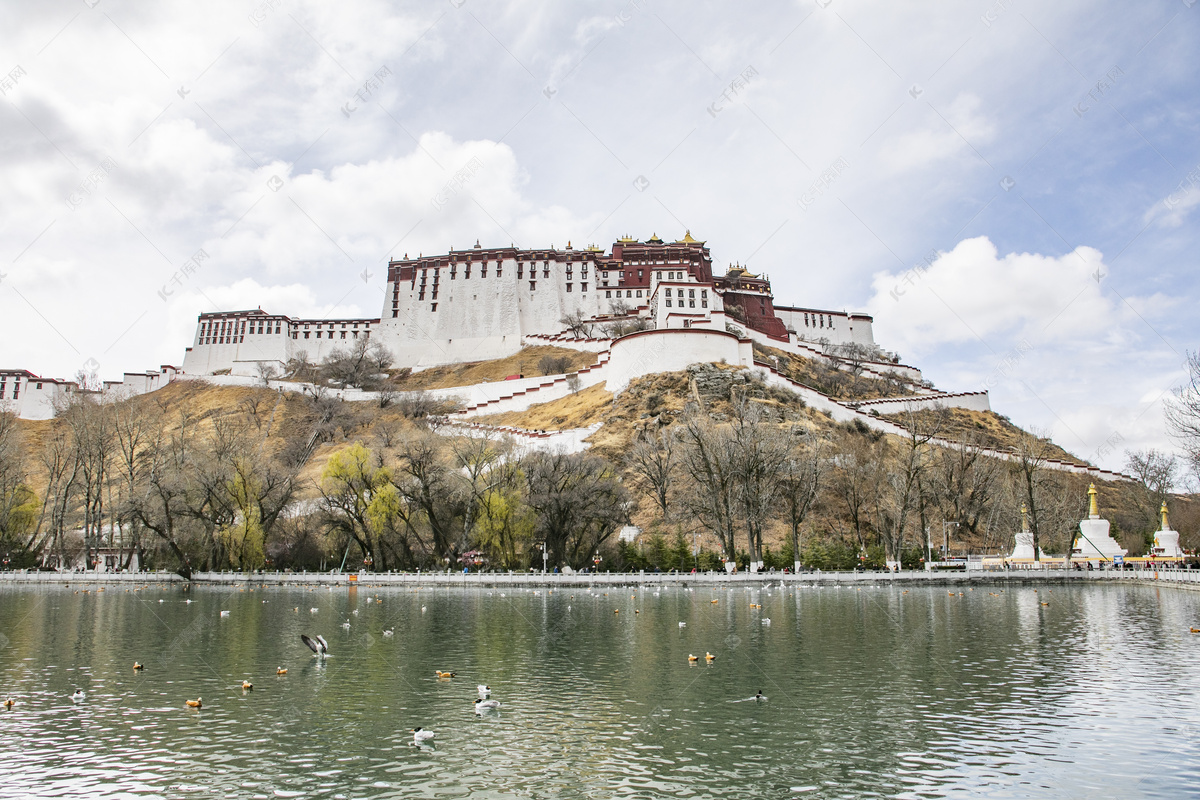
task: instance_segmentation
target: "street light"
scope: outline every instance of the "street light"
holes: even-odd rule
[[[960,523],[955,521],[942,521],[944,544],[944,550],[946,558],[950,558],[950,553],[948,545],[948,531],[951,526],[955,527],[959,527]]]
[[[538,542],[536,546],[542,551],[543,565],[542,575],[547,574],[548,551],[547,542]]]

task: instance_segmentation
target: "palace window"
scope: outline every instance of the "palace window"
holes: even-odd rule
[[[436,300],[438,295],[438,294],[436,290],[431,293],[431,300]]]
[[[418,299],[419,301],[423,301],[425,299],[424,295],[425,295],[424,291],[423,291],[418,294]]]
[[[481,267],[480,274],[480,278],[487,278],[487,270],[486,261]]]
[[[496,273],[496,277],[498,278],[502,277],[502,269],[501,262],[497,262]]]
[[[626,290],[626,297],[631,299],[633,294],[631,290]]]
[[[611,290],[610,291],[606,291],[606,298],[611,298],[612,295]]]
[[[695,291],[694,289],[690,289],[689,288],[688,293],[689,298],[694,298],[695,296]]]
[[[669,298],[672,297],[672,291],[670,288],[666,288],[668,289],[665,289],[665,296]]]
[[[582,283],[581,284],[581,292],[587,293],[586,292],[588,291],[586,282]]]
[[[567,294],[572,292],[572,284],[567,282],[566,286],[566,290]]]
[[[436,312],[437,308],[437,303],[431,303],[431,312]]]
[[[534,291],[536,288],[536,281],[534,280],[530,280],[529,283],[529,287],[530,291]]]
[[[307,331],[304,332],[304,337],[305,339],[309,339],[310,337],[310,333]]]
[[[470,280],[470,266],[469,264],[464,267],[464,280]]]
[[[707,308],[708,306],[708,301],[706,300],[702,300],[701,303],[701,307],[703,308]]]
[[[548,279],[549,277],[549,270],[545,268],[543,270],[543,278]]]
[[[342,330],[340,334],[340,338],[344,340],[345,338],[346,340],[346,331]]]
[[[701,297],[703,298],[707,298],[707,290],[702,289],[701,292]]]
[[[607,271],[603,271],[601,276],[602,278],[606,279],[610,276],[609,275]]]
[[[691,308],[695,308],[695,302],[694,300],[690,300],[688,301],[690,309]]]
[[[643,297],[642,296],[642,290],[639,289],[638,291],[637,289],[636,296],[639,298]]]
[[[668,299],[665,300],[665,306],[669,308],[672,307],[672,300],[668,298]]]

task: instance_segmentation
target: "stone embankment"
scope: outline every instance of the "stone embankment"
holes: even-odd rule
[[[1177,585],[1200,590],[1200,570],[1139,570],[1099,570],[1095,571],[1027,570],[952,572],[903,571],[898,573],[878,572],[826,572],[730,574],[712,572],[694,573],[473,573],[439,572],[366,574],[340,573],[194,573],[192,585],[237,586],[332,586],[370,588],[533,588],[631,586],[764,586],[768,584],[801,586],[880,585],[931,586],[1003,586],[1075,584],[1119,581],[1147,585]],[[60,585],[80,587],[189,583],[177,574],[161,572],[120,573],[0,571],[0,585]]]

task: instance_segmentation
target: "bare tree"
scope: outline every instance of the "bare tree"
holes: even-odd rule
[[[687,508],[716,535],[727,558],[733,560],[736,556],[735,536],[738,510],[738,485],[736,467],[736,443],[728,426],[717,426],[707,419],[697,415],[689,418],[681,431],[683,450],[681,465],[690,479],[684,502]]]
[[[844,510],[859,548],[864,551],[868,548],[868,534],[873,530],[872,522],[880,500],[881,487],[885,478],[884,466],[890,454],[890,448],[885,438],[874,439],[870,433],[846,432],[838,443],[838,451],[832,460],[831,490]]]
[[[576,310],[563,316],[559,321],[570,334],[576,339],[586,339],[591,337],[594,326],[589,317],[581,310]]]
[[[1194,476],[1200,476],[1200,352],[1188,352],[1187,357],[1188,379],[1184,385],[1176,389],[1171,398],[1166,402],[1164,414],[1169,432],[1181,445]]]
[[[1033,537],[1034,560],[1039,562],[1043,530],[1043,516],[1050,502],[1049,496],[1054,482],[1045,465],[1047,460],[1053,453],[1052,444],[1049,438],[1041,436],[1037,430],[1031,430],[1029,436],[1022,436],[1014,450],[1010,464],[1018,487],[1018,494],[1026,507],[1028,521]]]
[[[539,371],[544,375],[563,374],[570,368],[571,360],[568,356],[560,355],[547,354],[540,359],[538,363]]]
[[[746,528],[748,548],[751,558],[760,568],[763,560],[763,530],[775,511],[780,489],[780,478],[789,456],[789,444],[777,427],[764,419],[760,405],[749,401],[742,396],[734,399],[734,464],[738,502]]]
[[[879,527],[888,559],[897,565],[901,562],[906,536],[913,512],[918,509],[921,502],[921,483],[931,458],[931,440],[938,436],[947,416],[947,410],[939,405],[933,412],[909,410],[905,415],[902,423],[906,433],[888,465],[887,476],[883,486],[882,501],[878,508],[880,522]]]
[[[590,556],[616,532],[626,520],[626,494],[617,476],[605,460],[589,453],[569,454],[561,453],[536,453],[524,460],[523,467],[526,477],[528,505],[536,514],[536,532],[547,549],[549,563],[556,565],[565,564],[577,569],[584,566]]]
[[[826,440],[808,434],[795,437],[780,472],[780,494],[784,504],[784,514],[790,529],[795,571],[801,568],[801,528],[817,500],[824,483],[829,462]]]
[[[1166,501],[1175,484],[1178,465],[1176,456],[1152,448],[1145,451],[1126,451],[1125,471],[1134,477],[1138,485],[1138,490],[1134,494],[1134,502],[1144,525],[1149,525],[1149,531],[1157,527],[1158,513],[1162,503]]]
[[[1001,474],[1000,462],[984,454],[981,446],[975,438],[967,438],[948,448],[938,448],[930,465],[930,479],[926,482],[947,519],[958,522],[962,531],[976,539],[990,514]]]
[[[269,387],[271,380],[277,377],[278,371],[276,364],[268,361],[257,361],[255,367],[255,375],[264,387]]]
[[[667,429],[654,434],[649,434],[639,439],[630,450],[626,458],[626,465],[634,475],[637,482],[653,499],[664,519],[668,517],[672,487],[679,467],[680,454],[677,444],[677,437],[674,431]]]

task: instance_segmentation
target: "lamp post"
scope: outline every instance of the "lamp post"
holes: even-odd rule
[[[599,566],[603,559],[597,550],[593,556],[594,571],[598,573]]]
[[[961,524],[956,521],[942,521],[945,555],[948,559],[950,555],[948,544],[948,531],[950,527],[957,527]]]
[[[542,551],[543,565],[542,573],[544,576],[547,572],[548,556],[548,549],[547,542],[538,542],[537,547]]]

